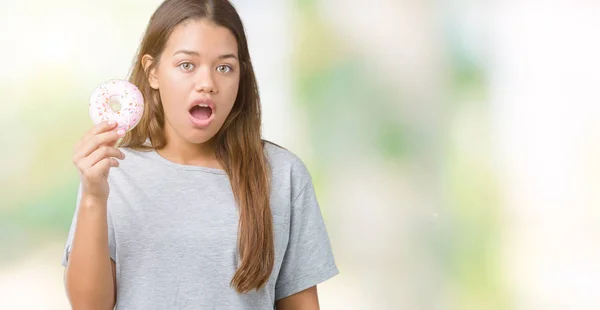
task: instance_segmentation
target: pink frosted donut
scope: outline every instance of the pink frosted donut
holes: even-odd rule
[[[142,116],[144,108],[144,99],[142,94],[136,86],[128,81],[114,79],[105,82],[97,87],[92,93],[90,97],[89,108],[89,114],[95,125],[103,121],[113,120],[118,123],[118,128],[128,131],[134,128],[139,122]]]

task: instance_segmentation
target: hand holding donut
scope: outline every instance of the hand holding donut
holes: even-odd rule
[[[76,144],[74,149],[73,162],[78,169],[82,186],[82,197],[93,199],[99,201],[105,201],[108,199],[109,189],[107,178],[110,167],[117,167],[119,164],[115,158],[124,159],[124,154],[115,147],[117,140],[125,134],[125,130],[117,128],[117,122],[113,121],[106,121],[93,126]]]
[[[144,100],[142,94],[136,86],[124,80],[109,80],[97,87],[90,96],[89,109],[89,115],[95,125],[89,130],[75,146],[74,150],[73,161],[79,171],[82,188],[83,198],[88,198],[100,201],[107,201],[109,192],[108,179],[108,172],[111,167],[116,167],[120,164],[115,158],[124,159],[124,154],[115,147],[117,140],[124,136],[126,132],[134,128],[139,122],[142,116],[144,108]]]

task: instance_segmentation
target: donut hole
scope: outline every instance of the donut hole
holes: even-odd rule
[[[109,97],[109,105],[112,111],[117,112],[118,112],[122,109],[121,96],[116,95]]]

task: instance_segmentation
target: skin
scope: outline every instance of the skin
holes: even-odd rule
[[[149,73],[149,82],[152,88],[159,90],[165,114],[165,133],[167,140],[166,147],[158,151],[160,155],[173,162],[222,169],[216,159],[213,138],[223,124],[234,104],[238,91],[240,76],[240,66],[237,53],[237,41],[228,29],[205,20],[190,20],[177,26],[169,38],[160,59],[154,59],[149,55],[143,55],[142,64]],[[107,246],[106,206],[109,192],[107,178],[110,168],[119,166],[115,158],[124,159],[123,153],[113,146],[124,133],[116,131],[116,125],[105,122],[91,128],[74,147],[73,161],[79,171],[83,189],[78,224],[67,268],[65,272],[65,286],[73,309],[113,309],[117,297],[116,286],[115,262],[110,259]],[[313,286],[303,291],[276,301],[277,310],[308,310],[319,309],[317,287]],[[215,119],[207,128],[197,128],[191,123],[189,109],[195,99],[210,98],[215,104]],[[156,61],[156,67],[149,68]]]
[[[78,227],[75,233],[64,277],[65,289],[72,309],[113,309],[116,300],[115,263],[109,257],[107,230],[107,202],[109,191],[109,187],[107,179],[110,168],[119,166],[117,159],[124,159],[123,153],[114,147],[119,137],[123,136],[124,132],[117,130],[117,123],[103,122],[92,127],[74,146],[73,163],[77,167],[82,185],[82,196],[77,219]]]
[[[276,302],[276,308],[279,310],[316,310],[320,309],[318,299],[317,286],[314,286],[293,295],[281,299]]]
[[[240,77],[240,65],[237,54],[237,41],[228,29],[218,26],[211,22],[203,20],[189,20],[176,27],[169,38],[157,64],[149,73],[149,82],[151,87],[159,91],[162,101],[165,114],[165,132],[167,143],[165,148],[158,151],[160,155],[177,163],[221,168],[216,160],[213,138],[223,124],[233,106],[237,96]],[[194,100],[208,98],[214,101],[216,107],[213,111],[215,118],[208,127],[199,129],[193,126],[189,119],[189,109]],[[156,60],[149,55],[144,55],[143,64],[146,69]]]

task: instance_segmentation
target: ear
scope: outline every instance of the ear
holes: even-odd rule
[[[159,86],[158,79],[156,73],[156,66],[152,66],[153,62],[154,64],[154,59],[149,55],[147,54],[142,57],[142,65],[148,79],[149,84],[153,89],[158,90]]]

